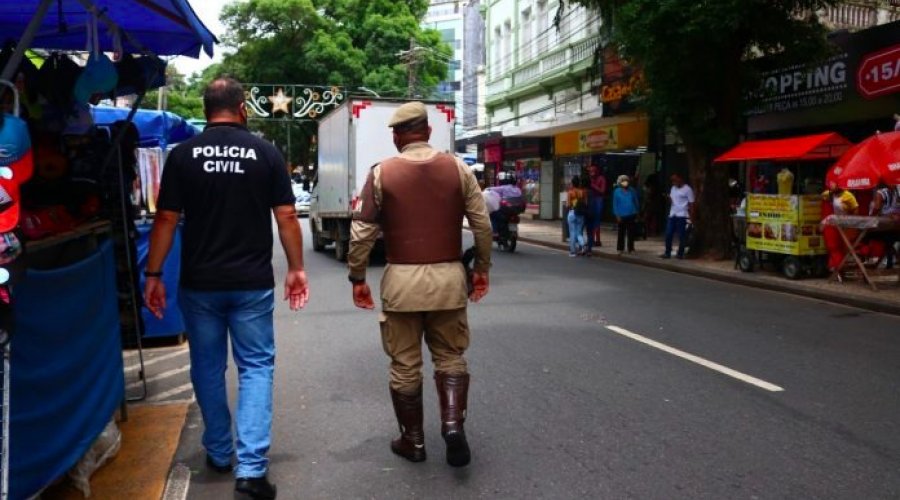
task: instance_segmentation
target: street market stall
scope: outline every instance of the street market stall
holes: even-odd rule
[[[822,275],[828,269],[825,260],[826,250],[820,229],[822,180],[829,165],[853,145],[836,132],[781,139],[746,141],[714,159],[715,163],[741,162],[743,166],[747,189],[744,214],[735,215],[735,227],[744,227],[742,234],[738,234],[738,265],[743,272],[752,272],[757,265],[768,262],[777,265],[789,279],[797,279],[805,275]]]
[[[889,197],[887,206],[883,203],[878,212],[873,209],[866,215],[830,215],[822,222],[827,226],[832,227],[838,234],[845,253],[839,263],[832,270],[831,279],[842,281],[846,270],[855,268],[866,283],[874,290],[878,289],[873,277],[882,257],[893,251],[892,244],[900,239],[900,201],[896,195],[900,190],[895,186],[900,185],[900,132],[888,132],[873,135],[848,150],[829,171],[826,180],[830,189],[867,190],[877,189]],[[900,265],[884,274],[896,274],[900,280]],[[867,266],[866,261],[873,257],[874,263]]]
[[[0,493],[13,499],[30,498],[74,466],[105,429],[125,395],[121,348],[123,321],[134,316],[139,303],[128,200],[137,135],[130,123],[141,97],[128,117],[106,132],[95,127],[87,105],[105,97],[142,93],[158,84],[165,63],[156,56],[173,55],[199,56],[201,49],[211,55],[214,38],[196,16],[186,0],[23,0],[0,3],[0,33],[4,40],[13,40],[0,54],[0,78],[15,82],[23,97],[22,110],[34,142],[35,178],[22,188],[22,201],[28,269],[12,294],[16,316],[10,348],[9,453],[4,450],[0,463],[8,464],[9,488]],[[119,296],[128,295],[132,310],[124,314]],[[27,49],[38,49],[38,64],[25,55]],[[86,58],[72,59],[69,52],[84,51]]]

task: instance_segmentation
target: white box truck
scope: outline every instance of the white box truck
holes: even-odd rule
[[[398,154],[393,142],[392,131],[387,125],[395,110],[406,101],[398,100],[351,97],[320,120],[318,131],[318,166],[311,194],[309,220],[314,250],[321,251],[333,242],[337,259],[346,260],[349,247],[352,207],[363,187],[370,169],[380,161]],[[454,131],[456,118],[453,102],[425,102],[432,133],[429,143],[437,150],[453,154],[455,141]]]

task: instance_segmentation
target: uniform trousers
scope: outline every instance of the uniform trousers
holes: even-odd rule
[[[422,384],[422,343],[423,337],[430,351],[435,371],[455,375],[467,374],[467,364],[463,355],[469,344],[469,332],[466,309],[412,312],[383,312],[380,321],[384,352],[391,358],[390,371],[390,388],[398,392],[408,394],[415,393]]]

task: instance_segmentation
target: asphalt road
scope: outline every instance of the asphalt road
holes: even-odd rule
[[[387,445],[397,432],[387,388],[387,359],[382,350],[374,313],[354,309],[345,267],[328,254],[313,253],[307,240],[306,258],[313,299],[304,311],[292,314],[283,302],[276,309],[278,343],[275,412],[270,476],[284,499],[379,498],[634,498],[639,499],[900,498],[900,318],[611,261],[568,258],[565,253],[522,244],[516,254],[495,253],[490,296],[470,309],[472,340],[468,358],[472,375],[468,428],[474,461],[467,469],[452,469],[444,463],[437,400],[426,362],[426,463],[413,464],[391,454]],[[206,499],[232,498],[233,479],[206,471],[199,441],[199,422],[196,410],[186,427],[177,459],[194,470],[188,498]],[[632,333],[666,345],[650,346],[627,335]],[[276,250],[276,275],[283,276],[283,256]],[[370,283],[378,283],[382,268],[370,269]],[[664,350],[665,346],[680,350],[682,357]]]

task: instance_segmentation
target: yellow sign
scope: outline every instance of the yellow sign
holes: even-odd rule
[[[583,131],[579,132],[579,152],[588,152],[606,150],[613,150],[618,149],[618,126],[612,126],[591,130]]]
[[[747,249],[758,250],[789,255],[824,255],[826,251],[820,225],[821,215],[821,199],[814,195],[781,195],[749,194],[747,201]]]

